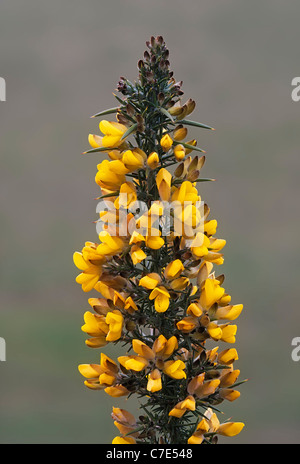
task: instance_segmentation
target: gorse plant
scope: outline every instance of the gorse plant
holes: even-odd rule
[[[231,298],[222,286],[225,277],[212,269],[223,264],[222,250],[226,241],[216,238],[217,220],[209,218],[210,208],[202,201],[197,189],[197,183],[214,180],[200,177],[205,158],[195,139],[188,140],[188,126],[211,130],[209,126],[188,119],[195,107],[195,101],[191,99],[182,104],[182,82],[176,82],[169,68],[169,52],[162,37],[151,38],[143,59],[138,62],[139,78],[134,84],[122,76],[118,84],[117,107],[98,113],[93,117],[101,117],[115,114],[116,121],[102,119],[99,126],[103,136],[89,134],[89,142],[92,148],[85,153],[107,153],[109,158],[99,162],[95,180],[100,188],[97,228],[100,243],[86,242],[81,252],[74,252],[74,263],[81,272],[76,279],[85,293],[94,290],[99,293],[88,301],[92,310],[85,312],[82,330],[89,336],[85,343],[91,348],[101,348],[111,343],[125,347],[116,361],[101,352],[99,364],[81,364],[78,371],[85,377],[85,385],[94,390],[101,390],[113,397],[137,395],[140,400],[141,415],[137,418],[127,411],[117,407],[113,408],[112,416],[119,433],[112,444],[184,444],[217,443],[218,435],[235,436],[242,430],[244,424],[239,422],[220,422],[217,416],[219,404],[225,400],[232,401],[241,395],[236,389],[240,372],[232,366],[238,358],[237,350],[229,346],[234,343],[237,329],[231,322],[240,316],[242,304],[231,304]]]

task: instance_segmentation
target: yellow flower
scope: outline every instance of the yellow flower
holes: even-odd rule
[[[103,147],[103,137],[98,136],[100,135],[93,134],[89,134],[88,139],[88,141],[92,148],[96,148]]]
[[[139,372],[145,369],[148,365],[148,361],[147,359],[140,356],[131,355],[129,356],[122,356],[118,357],[118,360],[120,364],[128,370],[132,370],[138,372]]]
[[[87,379],[84,383],[88,388],[93,389],[105,389],[114,385],[116,382],[119,370],[117,364],[110,358],[101,352],[100,365],[94,364],[82,364],[78,366],[79,372]],[[123,394],[125,394],[125,390],[123,390]]]
[[[160,197],[162,201],[167,201],[170,199],[171,191],[172,174],[166,169],[165,168],[161,168],[157,175],[156,180],[156,182]]]
[[[122,142],[122,138],[124,134],[127,130],[126,126],[117,122],[102,120],[99,125],[100,131],[104,134],[105,134],[102,140],[102,146],[111,148],[118,147]]]
[[[106,256],[115,255],[122,251],[125,244],[123,240],[119,237],[112,237],[107,231],[103,231],[99,233],[99,238],[102,243],[97,247],[97,251],[99,255]]]
[[[190,181],[183,181],[179,188],[176,188],[172,194],[172,201],[177,201],[183,204],[184,202],[188,202],[194,204],[199,201],[201,200],[201,198],[198,193],[197,189],[194,186]]]
[[[202,233],[198,232],[191,245],[191,251],[196,258],[201,258],[206,257],[208,253],[208,249],[210,242],[208,237]]]
[[[170,280],[178,278],[184,269],[184,267],[182,261],[178,259],[175,260],[170,262],[166,267],[164,273],[164,275],[167,280]]]
[[[131,314],[132,314],[136,311],[138,311],[138,308],[131,296],[129,296],[125,301],[124,309]]]
[[[114,310],[112,311],[107,313],[105,321],[109,328],[109,330],[106,337],[106,340],[110,342],[118,340],[121,337],[122,333],[124,319],[120,311],[118,310]]]
[[[161,390],[162,386],[160,370],[175,379],[184,378],[185,374],[183,371],[185,364],[181,361],[164,361],[170,357],[178,347],[178,342],[176,337],[174,336],[167,340],[163,335],[160,335],[153,344],[152,349],[141,340],[135,339],[132,342],[133,349],[137,355],[122,356],[118,358],[119,363],[128,370],[132,370],[136,372],[140,372],[148,367],[150,363],[156,366],[147,376],[147,390],[153,392]]]
[[[166,374],[172,378],[177,379],[181,379],[186,378],[186,374],[184,371],[185,367],[186,367],[183,361],[179,360],[174,361],[170,360],[170,361],[165,361],[163,370]]]
[[[109,396],[117,398],[120,397],[124,396],[128,396],[130,392],[122,385],[113,385],[115,386],[111,386],[104,389],[105,393],[107,393]]]
[[[159,235],[158,236],[154,228],[150,231],[156,235],[146,235],[145,239],[145,243],[147,247],[152,249],[157,250],[161,248],[165,243],[164,239]],[[161,234],[161,233],[159,230],[159,234]]]
[[[220,379],[220,387],[223,388],[229,387],[235,384],[240,374],[240,370],[233,370],[232,366],[230,366],[229,369],[222,369]]]
[[[170,283],[170,287],[174,290],[184,290],[190,283],[190,281],[188,277],[181,277],[176,279],[175,279]]]
[[[85,293],[93,289],[100,278],[102,274],[102,265],[105,261],[105,257],[97,253],[96,249],[97,245],[94,245],[94,247],[88,246],[84,247],[82,253],[76,251],[73,255],[73,260],[76,267],[83,272],[76,277],[76,282],[82,285],[82,289]]]
[[[184,146],[181,144],[177,144],[174,148],[174,155],[177,161],[182,161],[184,158],[186,154],[186,152]]]
[[[95,181],[100,187],[108,190],[109,191],[115,191],[119,190],[120,186],[125,182],[125,176],[129,171],[120,160],[109,161],[104,159],[97,167],[98,171],[95,177]]]
[[[244,423],[240,422],[228,422],[220,425],[217,433],[224,436],[231,437],[238,435],[242,430],[244,427]]]
[[[228,365],[232,364],[235,360],[238,360],[238,354],[236,349],[235,348],[232,348],[224,350],[218,355],[218,363],[221,364]]]
[[[137,148],[132,150],[128,150],[124,152],[122,157],[122,161],[124,165],[128,170],[130,172],[132,172],[143,167],[145,162],[147,158],[146,154],[141,150]]]
[[[108,341],[106,337],[108,333],[109,329],[104,316],[91,313],[92,312],[88,311],[84,313],[84,320],[85,324],[81,328],[81,330],[91,336],[93,338],[86,340],[87,346],[92,347],[102,347],[106,345]]]
[[[131,248],[131,249],[130,253],[133,264],[135,265],[139,263],[144,260],[147,256],[143,250],[137,245],[133,245]]]
[[[196,430],[192,436],[188,439],[188,444],[201,444],[206,434],[210,433],[217,433],[215,434],[231,437],[238,435],[245,425],[241,422],[229,422],[221,424],[220,423],[215,413],[214,414],[210,408],[208,408],[203,419],[199,423]]]
[[[240,396],[240,392],[236,390],[232,389],[224,388],[220,390],[219,395],[221,398],[226,400],[232,402],[239,398]]]
[[[182,401],[176,404],[174,408],[169,412],[169,416],[180,418],[184,415],[187,410],[194,411],[195,411],[196,407],[196,403],[194,397],[190,395]]]
[[[164,360],[170,357],[178,347],[178,341],[176,337],[177,336],[173,336],[167,340],[163,335],[160,335],[155,341],[153,345],[153,352],[155,353],[155,357],[160,360]]]
[[[191,303],[187,309],[187,314],[193,316],[197,318],[201,316],[204,313],[199,305],[200,304],[195,303]]]
[[[173,141],[169,134],[166,134],[161,138],[160,143],[161,146],[165,152],[169,151],[169,150],[172,146],[173,145]]]
[[[188,132],[186,128],[181,125],[178,125],[174,130],[174,139],[177,141],[181,141],[185,138],[186,138]]]
[[[199,398],[203,398],[208,396],[214,393],[219,386],[220,384],[220,380],[218,379],[213,379],[205,380],[205,373],[202,373],[192,379],[189,383],[187,388],[188,392],[192,395],[196,395]]]
[[[215,220],[209,220],[211,221],[206,221],[204,225],[204,232],[206,232],[208,236],[211,236],[215,234],[217,229],[217,221]]]
[[[215,303],[224,295],[225,291],[224,289],[220,287],[220,282],[216,279],[215,279],[210,278],[206,279],[201,289],[200,302],[201,307],[205,309],[208,309]]]
[[[158,369],[154,369],[148,376],[147,390],[153,393],[154,393],[161,390],[162,388],[161,374],[159,370]]]
[[[237,327],[236,325],[224,324],[219,326],[222,332],[222,334],[220,339],[223,341],[227,343],[235,343],[236,339],[235,340],[235,336],[237,332]]]
[[[145,276],[141,278],[139,282],[139,286],[141,286],[147,289],[152,290],[161,282],[161,277],[156,273],[150,273]]]
[[[206,329],[210,337],[214,340],[220,340],[222,337],[222,330],[220,326],[214,322],[210,322],[207,326]]]
[[[169,305],[170,295],[166,288],[162,286],[157,286],[159,287],[154,288],[151,293],[149,297],[150,301],[154,299],[155,309],[158,313],[164,312],[168,309]]]
[[[121,185],[119,192],[119,195],[116,200],[115,199],[114,205],[116,209],[119,209],[120,207],[128,209],[132,203],[136,202],[137,198],[137,195],[135,186],[133,182],[126,182]]]
[[[243,305],[241,304],[237,304],[239,305],[231,305],[222,307],[218,307],[218,308],[215,313],[215,318],[221,320],[221,319],[234,320],[238,318],[241,313],[243,309]]]
[[[114,424],[118,429],[122,436],[129,434],[133,437],[136,435],[133,432],[136,427],[136,421],[133,415],[127,411],[123,409],[113,407],[113,411],[111,415],[114,421]]]
[[[198,326],[198,322],[196,318],[192,316],[187,316],[178,322],[176,325],[178,329],[179,330],[184,333],[188,333],[192,331]]]
[[[158,152],[152,152],[148,157],[147,161],[147,165],[152,169],[156,169],[156,168],[159,164],[159,157],[157,153]]]

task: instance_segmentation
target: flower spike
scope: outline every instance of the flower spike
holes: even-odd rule
[[[100,117],[99,134],[89,134],[88,141],[91,148],[84,153],[100,154],[94,179],[99,189],[96,226],[97,241],[85,243],[81,250],[74,253],[73,262],[80,272],[75,279],[85,293],[96,292],[88,301],[90,309],[83,314],[82,332],[87,336],[86,345],[96,351],[112,344],[121,348],[116,359],[109,358],[102,350],[99,361],[79,365],[79,372],[84,378],[84,386],[115,398],[137,395],[141,402],[141,415],[137,418],[124,409],[114,407],[111,415],[118,432],[112,440],[112,444],[189,444],[216,443],[219,437],[233,437],[239,434],[245,425],[241,422],[220,422],[215,411],[223,401],[235,401],[241,394],[236,388],[244,382],[238,380],[241,371],[235,367],[239,357],[235,345],[238,325],[232,324],[242,313],[243,305],[231,302],[231,297],[224,288],[224,275],[217,270],[224,262],[223,250],[226,241],[216,236],[218,225],[198,189],[202,182],[215,180],[201,176],[206,156],[197,154],[205,152],[189,134],[189,128],[214,130],[211,126],[188,119],[197,106],[193,98],[183,99],[182,81],[176,81],[170,68],[169,53],[163,38],[154,36],[146,43],[147,49],[138,64],[138,79],[134,83],[122,76],[117,85],[117,106],[94,114],[92,118]]]

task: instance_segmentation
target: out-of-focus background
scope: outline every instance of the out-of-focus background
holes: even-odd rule
[[[240,388],[241,396],[235,403],[222,403],[223,417],[245,422],[246,426],[239,437],[221,440],[225,443],[300,443],[300,401],[299,396],[300,364],[291,359],[291,340],[300,335],[299,282],[300,104],[291,99],[291,79],[300,75],[299,44],[300,3],[296,0],[254,0],[250,2],[214,0],[125,0],[60,0],[44,1],[0,0],[0,74],[7,82],[7,102],[0,102],[0,141],[1,293],[0,336],[6,340],[7,360],[0,363],[0,443],[110,443],[117,431],[110,418],[112,404],[126,407],[126,401],[113,400],[104,393],[87,390],[77,369],[79,363],[99,362],[99,351],[86,348],[81,327],[88,297],[75,282],[76,272],[71,256],[87,240],[97,241],[95,225],[97,186],[94,182],[96,166],[103,155],[80,155],[88,147],[87,135],[98,132],[98,120],[88,118],[98,111],[115,106],[114,92],[120,75],[133,80],[137,77],[137,62],[143,55],[146,40],[152,35],[163,35],[170,50],[170,61],[176,80],[183,80],[184,98],[192,97],[198,103],[192,119],[212,125],[217,131],[190,131],[208,153],[204,176],[217,178],[215,183],[201,184],[201,193],[219,224],[218,236],[227,240],[223,270],[226,274],[225,287],[236,303],[244,303],[244,311],[238,321],[237,347],[240,358],[236,365],[249,381]],[[105,352],[113,355],[118,353],[108,348]],[[133,410],[137,405],[130,399]]]

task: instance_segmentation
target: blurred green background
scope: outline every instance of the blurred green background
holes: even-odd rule
[[[238,321],[237,347],[240,358],[236,365],[241,371],[241,377],[250,379],[241,389],[241,398],[233,403],[223,403],[224,418],[246,422],[246,427],[238,438],[221,440],[225,443],[300,443],[300,401],[299,394],[300,364],[291,360],[291,339],[300,335],[299,286],[299,234],[300,104],[291,100],[291,78],[300,75],[299,46],[300,3],[296,0],[253,0],[247,3],[236,0],[125,0],[60,0],[44,1],[0,0],[0,76],[6,78],[7,102],[0,102],[0,143],[1,293],[0,336],[6,339],[7,361],[0,363],[0,443],[110,443],[117,431],[110,418],[112,404],[125,406],[127,401],[113,400],[102,392],[93,392],[84,387],[76,365],[86,362],[98,362],[99,353],[84,346],[85,337],[81,330],[83,312],[88,309],[87,297],[75,282],[77,273],[72,262],[73,251],[80,250],[85,240],[97,241],[95,225],[97,186],[93,179],[101,155],[80,155],[87,147],[88,132],[98,133],[97,120],[88,117],[96,112],[116,105],[112,94],[121,75],[133,80],[137,77],[137,62],[143,55],[146,40],[152,35],[163,35],[170,50],[170,62],[177,80],[183,80],[184,97],[196,99],[197,106],[192,119],[212,125],[217,131],[190,131],[207,152],[204,176],[217,178],[217,182],[201,185],[201,193],[219,224],[218,236],[227,240],[223,270],[226,274],[225,287],[236,303],[244,303],[244,311]],[[131,399],[129,409],[137,406]],[[115,355],[109,347],[105,353]]]

